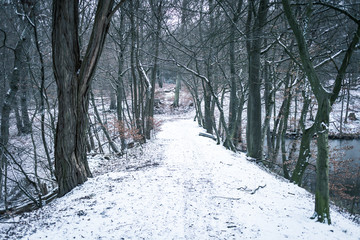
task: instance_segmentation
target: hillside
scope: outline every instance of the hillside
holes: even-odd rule
[[[138,155],[130,155],[123,159],[106,159],[94,158],[88,159],[96,176],[63,197],[55,200],[41,209],[15,217],[0,224],[0,239],[7,239],[360,239],[360,227],[333,208],[331,212],[332,225],[321,224],[310,219],[314,206],[314,198],[312,194],[260,168],[256,164],[249,162],[243,154],[235,154],[217,145],[210,139],[198,136],[201,129],[190,119],[166,120],[156,138],[141,148]],[[127,169],[122,169],[122,161],[127,161]]]

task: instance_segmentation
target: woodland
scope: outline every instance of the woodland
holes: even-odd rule
[[[216,143],[233,152],[245,152],[249,160],[278,174],[294,184],[305,187],[315,195],[314,220],[331,225],[329,207],[332,202],[353,215],[355,220],[359,221],[360,207],[360,153],[353,159],[342,159],[342,150],[329,148],[331,141],[346,139],[355,141],[354,145],[359,145],[360,129],[360,43],[360,0],[149,0],[145,1],[133,0],[0,0],[0,113],[1,120],[0,151],[0,214],[6,216],[40,208],[57,198],[62,197],[94,176],[88,165],[88,158],[101,155],[105,158],[125,159],[133,149],[140,149],[154,138],[161,127],[161,116],[194,113],[192,119],[207,132],[202,136],[214,139]],[[306,182],[313,177],[314,187],[306,187]],[[168,92],[172,94],[170,100],[165,97]]]

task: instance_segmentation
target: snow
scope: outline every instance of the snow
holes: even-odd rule
[[[164,122],[162,130],[154,140],[143,146],[144,158],[149,158],[147,167],[132,168],[110,172],[94,177],[65,196],[36,211],[11,218],[7,223],[0,223],[0,239],[7,239],[349,239],[360,239],[360,227],[351,221],[346,215],[331,208],[332,225],[322,224],[310,219],[314,208],[314,198],[312,194],[259,167],[246,159],[245,155],[228,151],[210,139],[198,136],[201,130],[192,119],[178,119]],[[92,168],[101,167],[101,158],[89,159]]]

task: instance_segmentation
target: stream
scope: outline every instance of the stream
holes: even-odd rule
[[[342,206],[346,206],[351,208],[351,204],[355,206],[356,212],[360,212],[360,203],[359,199],[360,195],[360,139],[329,139],[329,169],[330,191],[330,195],[340,200]],[[310,163],[305,172],[302,182],[302,186],[313,193],[315,192],[316,182],[316,172],[315,172],[317,148],[315,138],[311,143],[311,148],[312,156],[309,162]],[[350,196],[355,196],[358,198],[353,203],[348,200],[343,198],[341,193],[332,190],[336,184],[342,184],[342,186],[347,186],[347,192],[351,191]],[[286,143],[287,157],[294,141],[296,141],[296,148],[292,164],[295,164],[298,157],[299,150],[301,139],[286,139]],[[282,165],[281,149],[277,159],[277,164]],[[276,171],[282,175],[283,175],[281,167],[277,167]]]

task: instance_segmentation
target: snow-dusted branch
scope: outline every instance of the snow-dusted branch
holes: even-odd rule
[[[343,50],[341,50],[339,51],[333,55],[328,58],[324,60],[318,64],[314,66],[315,69],[325,64],[330,61],[334,61],[334,57],[335,58],[341,54],[341,53],[345,51]]]
[[[152,88],[150,80],[147,75],[140,61],[139,60],[139,64],[138,67],[141,74],[144,78],[145,79],[145,83],[147,87],[147,91],[150,92],[151,92]]]

